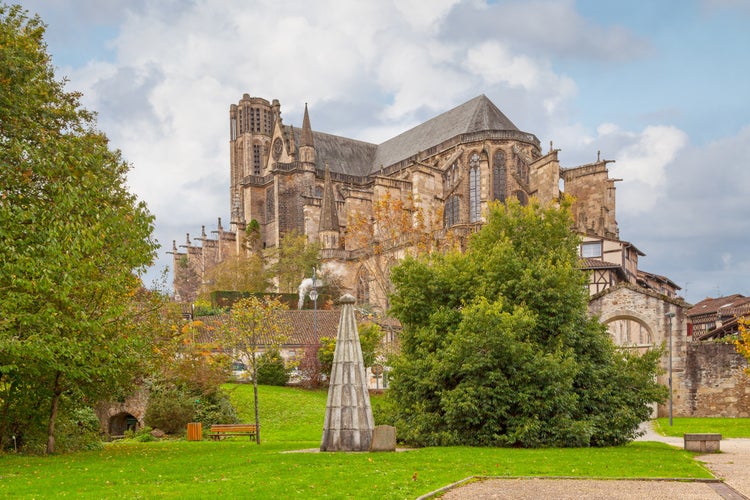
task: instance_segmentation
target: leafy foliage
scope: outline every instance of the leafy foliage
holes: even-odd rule
[[[29,18],[19,7],[0,5],[0,226],[0,390],[0,448],[8,447],[13,434],[22,440],[38,431],[43,421],[46,428],[48,454],[55,450],[55,425],[59,411],[71,411],[128,387],[148,355],[151,341],[134,318],[153,310],[135,303],[141,286],[139,276],[151,263],[158,245],[152,240],[153,220],[145,205],[126,189],[126,175],[129,167],[118,151],[110,150],[106,136],[96,130],[92,113],[80,107],[78,93],[64,91],[64,81],[57,81],[43,40],[44,26],[39,17]]]
[[[257,369],[258,383],[262,385],[282,386],[286,385],[289,380],[289,370],[286,368],[285,363],[278,350],[274,349],[265,352],[259,357]]]
[[[310,242],[306,236],[296,231],[292,231],[282,236],[276,255],[277,261],[274,270],[279,282],[279,291],[283,293],[295,293],[300,283],[317,263],[320,246],[319,242]]]
[[[742,317],[738,319],[738,333],[736,339],[734,339],[734,343],[736,351],[750,361],[750,318]],[[745,369],[745,373],[750,374],[750,367]]]
[[[663,401],[667,393],[654,381],[661,352],[652,351],[639,358],[617,350],[597,318],[588,318],[584,274],[577,269],[578,236],[571,232],[570,200],[564,200],[561,208],[543,207],[533,201],[525,208],[517,202],[490,205],[485,227],[471,239],[466,253],[451,252],[408,259],[391,273],[396,287],[392,312],[404,324],[400,354],[393,363],[390,396],[394,401],[391,417],[405,441],[420,445],[460,444],[490,446],[599,446],[623,444],[636,436],[639,424],[650,417],[650,402]]]

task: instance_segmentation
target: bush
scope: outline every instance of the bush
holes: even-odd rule
[[[73,409],[60,415],[56,431],[56,452],[70,452],[86,450],[96,450],[103,447],[100,432],[100,423],[96,414],[92,408],[86,406]]]
[[[196,396],[190,394],[177,388],[160,388],[152,391],[149,397],[149,401],[144,420],[145,424],[153,428],[158,428],[168,434],[175,434],[185,432],[187,423],[193,421],[195,414]]]
[[[278,350],[269,350],[261,355],[258,360],[257,373],[258,383],[264,385],[285,386],[289,380],[289,372],[286,367],[283,359]]]

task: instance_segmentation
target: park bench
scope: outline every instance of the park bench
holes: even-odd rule
[[[233,436],[248,436],[252,439],[256,434],[256,424],[212,424],[209,437],[214,440],[219,440],[224,437]]]
[[[684,450],[708,453],[716,453],[720,452],[720,442],[722,438],[721,434],[715,433],[686,433],[684,436]]]

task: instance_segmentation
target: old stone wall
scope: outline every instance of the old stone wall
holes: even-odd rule
[[[674,415],[688,417],[750,417],[750,376],[744,372],[748,365],[744,357],[737,353],[732,344],[697,342],[688,344],[686,352],[684,379],[674,394]]]

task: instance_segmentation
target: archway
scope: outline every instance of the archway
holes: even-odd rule
[[[629,314],[620,314],[602,321],[608,328],[611,337],[616,346],[624,349],[632,350],[641,354],[650,349],[655,345],[653,331],[647,322],[637,316]]]
[[[125,432],[129,430],[134,431],[138,429],[138,419],[131,414],[126,412],[121,412],[109,418],[109,434],[112,436],[121,436],[125,434]]]

